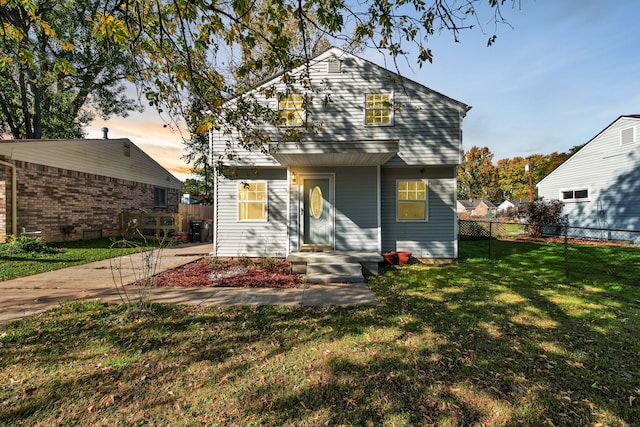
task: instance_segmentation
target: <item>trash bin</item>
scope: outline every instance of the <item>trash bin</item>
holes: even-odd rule
[[[191,240],[191,242],[195,242],[202,243],[203,241],[203,222],[205,221],[199,220],[190,220]]]

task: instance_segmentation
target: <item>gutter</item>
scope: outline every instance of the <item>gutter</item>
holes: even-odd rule
[[[12,224],[12,235],[17,237],[17,178],[16,167],[14,164],[0,160],[0,164],[12,168],[12,208],[11,212]]]

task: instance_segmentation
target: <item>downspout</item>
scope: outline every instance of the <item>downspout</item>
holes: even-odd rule
[[[12,235],[17,237],[17,184],[16,167],[14,164],[0,160],[0,165],[9,166],[12,170],[12,211],[11,209],[12,215],[11,214],[12,221]]]
[[[289,256],[291,252],[292,227],[291,220],[291,201],[293,194],[293,182],[292,184],[293,177],[291,167],[287,165],[287,184],[288,192],[287,190],[286,212],[287,218],[286,222],[287,234],[287,238],[285,250],[285,257]]]
[[[376,168],[377,201],[376,199],[377,207],[377,246],[378,253],[382,254],[382,225],[381,202],[381,165],[377,165]]]
[[[210,128],[208,137],[209,141],[208,154],[209,162],[212,172],[212,187],[213,201],[212,199],[213,207],[213,222],[212,226],[213,230],[212,249],[211,256],[217,257],[218,224],[218,213],[217,209],[218,193],[217,194],[218,187],[217,183],[218,175],[218,171],[217,167],[213,163],[213,134]]]

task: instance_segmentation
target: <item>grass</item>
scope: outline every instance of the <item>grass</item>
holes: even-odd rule
[[[496,261],[466,255],[456,266],[409,266],[388,270],[369,282],[382,307],[313,308],[261,307],[194,307],[153,305],[153,314],[129,311],[123,306],[97,303],[70,303],[53,310],[0,327],[0,425],[186,425],[315,425],[562,426],[634,426],[640,418],[640,341],[640,287],[621,281],[612,292],[610,279],[566,282],[548,264],[555,262],[547,247],[532,246],[525,257],[520,251]]]
[[[56,250],[51,253],[22,253],[0,254],[0,280],[8,280],[44,272],[106,259],[114,256],[114,251],[120,254],[151,248],[154,243],[141,241],[137,242],[138,246],[134,248],[112,248],[114,241],[107,238],[48,244]]]
[[[564,244],[540,242],[515,242],[491,239],[491,240],[463,241],[460,245],[460,260],[490,258],[499,264],[504,263],[531,273],[536,277],[540,276],[556,282],[574,283],[586,286],[590,285],[617,294],[623,293],[627,290],[640,288],[640,248],[632,246],[608,246],[574,243],[569,244],[565,262],[565,249]]]

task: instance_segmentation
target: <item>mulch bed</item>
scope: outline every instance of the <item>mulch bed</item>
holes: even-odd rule
[[[253,287],[276,288],[296,288],[305,282],[305,276],[290,273],[290,264],[284,261],[276,260],[230,259],[222,260],[216,259],[204,258],[199,260],[157,275],[154,280],[154,285],[168,287]]]

